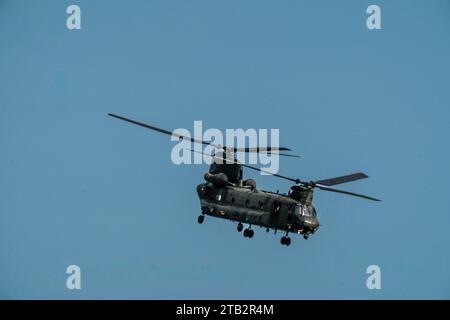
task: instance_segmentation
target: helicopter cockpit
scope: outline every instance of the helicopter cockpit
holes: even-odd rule
[[[294,213],[299,215],[308,217],[309,216],[316,217],[316,211],[314,207],[310,205],[309,206],[300,204],[298,205],[296,205],[294,209]]]

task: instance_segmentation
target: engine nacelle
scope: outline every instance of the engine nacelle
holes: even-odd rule
[[[251,179],[247,179],[243,181],[243,185],[249,187],[250,187],[251,190],[254,190],[256,188],[256,184],[255,180]]]
[[[212,183],[216,186],[221,187],[223,187],[229,184],[227,175],[223,173],[213,174],[209,173],[205,173],[204,178],[207,181]]]
[[[197,186],[197,193],[200,199],[206,198],[205,197],[207,193],[207,185],[208,184],[204,183]]]

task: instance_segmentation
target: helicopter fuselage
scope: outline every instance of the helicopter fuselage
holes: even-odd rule
[[[307,236],[317,231],[319,225],[314,207],[301,202],[287,195],[260,190],[237,186],[217,186],[210,182],[206,182],[197,186],[197,193],[200,199],[202,214],[238,222],[252,226],[258,226],[276,230],[301,234]]]

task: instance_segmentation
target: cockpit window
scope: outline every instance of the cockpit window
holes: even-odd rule
[[[312,211],[310,207],[306,206],[304,206],[305,215],[308,216],[312,216]]]
[[[316,212],[314,207],[310,206],[302,205],[297,205],[294,210],[294,213],[299,215],[306,216],[316,216]]]

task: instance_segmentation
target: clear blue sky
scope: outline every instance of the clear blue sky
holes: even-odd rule
[[[322,298],[450,298],[450,147],[450,3],[446,1],[20,1],[0,1],[0,298],[278,298],[295,299]],[[254,239],[243,238],[231,222],[210,218],[198,226],[199,204],[194,187],[201,182],[207,166],[175,166],[170,162],[171,139],[106,117],[107,112],[118,113],[170,129],[192,128],[194,120],[202,120],[205,127],[230,128],[280,128],[281,143],[302,155],[302,159],[282,159],[279,172],[307,179],[319,179],[364,170],[371,178],[346,185],[346,189],[382,198],[380,203],[316,191],[315,202],[322,228],[307,241],[294,236],[290,247],[280,246],[278,236],[257,228]],[[76,264],[82,268],[82,291],[68,291],[65,286],[67,265]],[[82,11],[82,31],[66,30],[66,6],[78,3]],[[369,31],[366,27],[366,7],[377,3],[382,9],[382,31]],[[259,188],[287,191],[290,183],[245,171],[246,176],[257,178]],[[382,267],[382,290],[366,289],[366,268],[373,263]]]

